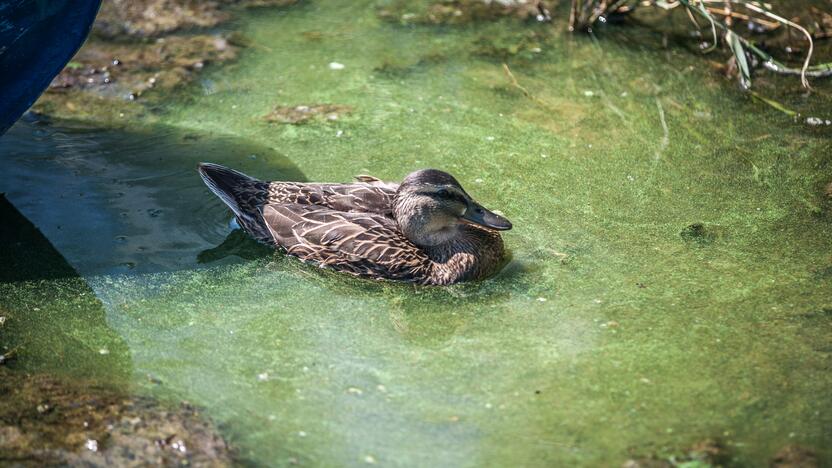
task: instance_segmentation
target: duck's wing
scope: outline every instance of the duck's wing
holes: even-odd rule
[[[373,176],[367,175],[356,175],[354,177],[356,181],[364,183],[383,188],[393,193],[397,191],[400,184],[390,182],[386,182]]]
[[[423,282],[429,274],[431,262],[426,255],[399,232],[395,222],[383,215],[343,212],[317,206],[294,204],[264,206],[263,217],[276,243],[290,254],[306,261],[356,275],[404,281]]]
[[[362,182],[347,184],[270,182],[267,200],[267,204],[286,204],[315,205],[331,209],[336,211],[370,213],[380,214],[388,217],[392,217],[392,201],[398,186],[394,184],[379,182]]]

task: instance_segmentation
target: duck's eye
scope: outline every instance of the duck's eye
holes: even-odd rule
[[[441,189],[436,192],[439,197],[448,197],[450,194],[448,190],[446,189]]]

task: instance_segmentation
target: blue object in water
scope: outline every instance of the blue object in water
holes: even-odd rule
[[[0,136],[4,133],[36,100],[77,51],[89,33],[102,0],[0,0]]]

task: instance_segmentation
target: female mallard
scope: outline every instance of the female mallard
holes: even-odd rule
[[[399,186],[367,176],[359,176],[357,182],[346,184],[263,182],[223,166],[203,162],[199,167],[200,175],[211,190],[231,208],[242,228],[259,241],[281,248],[302,260],[359,276],[440,285],[481,279],[493,273],[501,266],[505,253],[499,231],[512,229],[508,220],[486,209],[471,198],[452,175],[433,169],[420,170],[409,174]]]

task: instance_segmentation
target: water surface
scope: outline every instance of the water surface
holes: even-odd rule
[[[238,63],[210,73],[189,95],[169,102],[155,125],[108,131],[90,125],[21,123],[1,140],[0,191],[37,226],[86,281],[106,311],[106,327],[126,344],[128,380],[136,392],[193,402],[218,421],[245,464],[429,466],[616,466],[635,455],[669,456],[709,437],[723,440],[739,465],[760,466],[790,442],[813,446],[828,463],[832,425],[830,354],[832,291],[829,202],[822,194],[830,173],[829,136],[825,128],[809,129],[749,99],[705,70],[700,59],[683,50],[654,48],[661,39],[641,30],[603,31],[599,38],[568,38],[545,26],[507,22],[459,27],[413,27],[379,22],[371,4],[345,6],[335,2],[251,13],[234,25],[254,42]],[[316,269],[261,249],[232,233],[227,210],[201,184],[193,168],[201,159],[226,164],[268,179],[338,181],[364,172],[395,181],[416,168],[435,167],[453,172],[475,198],[509,217],[516,227],[504,237],[514,257],[502,274],[481,283],[438,289],[356,280]],[[265,123],[262,118],[275,105],[320,104],[352,105],[354,112],[335,121],[294,126]],[[41,300],[33,291],[62,287],[61,279],[0,284],[4,308],[21,317]],[[20,365],[55,367],[70,374],[88,372],[80,363],[44,357]],[[69,320],[78,304],[59,299],[48,304],[53,320]],[[521,54],[500,56],[500,46],[522,42]],[[502,65],[504,58],[527,95],[511,83]],[[48,349],[48,340],[32,337],[30,347]]]

